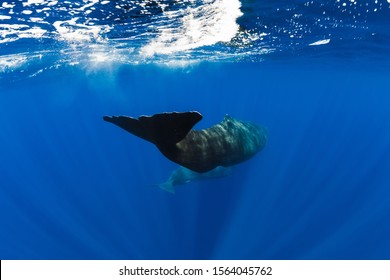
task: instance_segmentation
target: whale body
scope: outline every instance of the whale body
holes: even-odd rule
[[[156,145],[162,154],[170,160],[195,172],[207,172],[219,166],[228,167],[242,162],[250,158],[263,149],[267,141],[267,137],[265,129],[252,123],[241,121],[227,115],[225,116],[223,121],[209,128],[200,130],[192,130],[193,126],[202,119],[202,115],[198,112],[192,111],[190,112],[173,112],[156,114],[151,116],[142,116],[138,118],[134,118],[126,116],[104,116],[103,119],[116,125],[135,135]]]
[[[175,193],[175,186],[182,185],[195,181],[207,179],[219,178],[227,176],[232,173],[232,167],[225,167],[219,166],[207,172],[200,173],[191,170],[182,166],[180,166],[173,171],[167,181],[158,185],[160,188],[171,193]]]

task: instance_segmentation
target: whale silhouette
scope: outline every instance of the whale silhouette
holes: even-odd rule
[[[110,122],[135,135],[156,145],[162,154],[170,160],[195,172],[207,172],[219,166],[228,167],[242,162],[249,159],[261,150],[266,145],[267,137],[265,129],[252,123],[238,120],[226,115],[221,123],[215,125],[209,128],[201,130],[192,130],[193,126],[202,119],[202,115],[198,112],[193,111],[189,112],[173,112],[156,114],[151,116],[142,116],[135,118],[124,116],[103,116],[104,121]]]

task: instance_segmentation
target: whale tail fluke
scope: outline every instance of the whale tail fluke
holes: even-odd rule
[[[176,112],[156,114],[152,116],[142,116],[138,118],[139,119],[125,116],[104,116],[103,119],[108,122],[110,122],[135,135],[143,139],[153,143],[159,146],[172,145],[180,141],[185,137],[195,124],[202,119],[202,115],[194,111],[186,112],[180,113]]]

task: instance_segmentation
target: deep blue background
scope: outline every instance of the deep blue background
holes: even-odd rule
[[[11,81],[2,80],[0,90],[0,259],[390,259],[390,121],[389,71],[365,60],[345,65],[340,61],[291,59],[258,63],[206,63],[177,69],[155,66],[113,66],[106,70],[86,71],[73,67],[45,72],[35,77]],[[161,155],[153,145],[103,121],[102,115],[138,115],[169,111],[181,111],[198,110],[205,116],[196,128],[206,128],[222,120],[226,112],[235,118],[260,123],[268,129],[269,140],[265,149],[254,158],[236,167],[232,176],[216,180],[194,182],[180,188],[172,195],[152,186],[166,180],[176,166]]]

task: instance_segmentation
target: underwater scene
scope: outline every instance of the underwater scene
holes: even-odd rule
[[[322,1],[244,0],[77,0],[5,0],[0,6],[0,259],[141,259],[268,259],[272,260],[351,259],[390,259],[390,0],[326,0]]]

